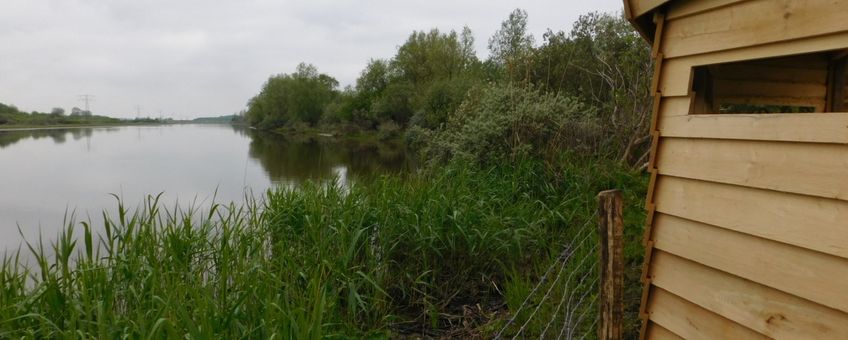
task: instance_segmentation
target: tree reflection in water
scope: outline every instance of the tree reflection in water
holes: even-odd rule
[[[318,137],[294,141],[278,134],[234,126],[233,129],[238,133],[250,137],[249,156],[259,162],[272,181],[279,183],[298,183],[309,180],[327,179],[336,176],[351,178],[365,178],[387,173],[405,172],[414,168],[413,158],[409,156],[402,142],[387,143],[375,142],[338,141],[330,138]]]

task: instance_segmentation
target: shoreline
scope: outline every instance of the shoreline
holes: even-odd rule
[[[97,128],[116,127],[139,126],[153,126],[176,125],[194,124],[203,125],[232,125],[230,124],[198,123],[188,122],[183,123],[127,123],[105,124],[82,124],[60,125],[49,125],[45,126],[35,125],[28,125],[8,127],[0,127],[0,132],[15,131],[51,130],[60,129],[85,128]]]

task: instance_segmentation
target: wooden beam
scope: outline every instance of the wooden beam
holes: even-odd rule
[[[623,212],[622,193],[618,190],[608,190],[598,193],[598,213],[599,221],[598,228],[600,243],[600,254],[599,258],[600,264],[600,324],[598,328],[598,335],[600,340],[622,340],[623,328],[623,292],[624,288],[623,267]]]

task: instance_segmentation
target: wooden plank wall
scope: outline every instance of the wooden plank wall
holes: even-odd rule
[[[643,271],[642,337],[662,339],[695,338],[848,338],[848,113],[693,115],[698,104],[692,91],[693,67],[819,52],[848,48],[848,0],[773,1],[769,0],[678,0],[669,2],[654,18],[657,25],[654,50],[656,60],[652,154],[649,166],[651,177],[646,204],[648,211],[645,236],[646,259]],[[812,60],[796,65],[777,65],[773,59],[744,70],[728,68],[718,70],[718,94],[773,94],[776,89],[758,85],[742,88],[740,77],[759,75],[760,80],[801,83],[810,93],[822,91],[828,70]],[[823,103],[816,110],[823,111],[825,97],[807,96]],[[783,69],[785,73],[773,73],[773,68]],[[720,92],[729,85],[735,90]]]

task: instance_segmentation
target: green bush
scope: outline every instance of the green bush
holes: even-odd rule
[[[505,85],[490,85],[472,89],[457,110],[450,115],[444,128],[434,132],[428,137],[423,152],[429,160],[442,161],[455,158],[485,164],[524,158],[551,159],[565,150],[573,152],[592,151],[596,141],[600,139],[599,129],[591,111],[575,99],[530,88],[509,84]]]

